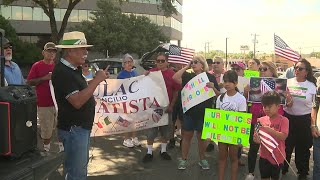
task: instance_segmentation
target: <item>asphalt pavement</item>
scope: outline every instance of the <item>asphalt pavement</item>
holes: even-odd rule
[[[88,180],[164,180],[213,180],[218,179],[217,173],[218,159],[217,145],[214,150],[214,151],[206,153],[206,157],[210,165],[210,170],[202,170],[198,164],[199,158],[198,154],[197,141],[195,137],[193,138],[189,155],[187,170],[178,170],[177,167],[178,159],[182,156],[177,138],[176,147],[167,151],[172,157],[171,161],[162,160],[159,155],[160,147],[160,143],[158,140],[154,145],[154,154],[153,161],[149,163],[142,163],[142,159],[146,153],[146,138],[141,131],[140,134],[140,139],[142,143],[142,147],[129,148],[122,146],[123,139],[123,135],[114,135],[102,137],[97,137],[91,138],[90,158],[88,166]],[[238,180],[244,180],[248,172],[247,165],[244,166],[240,166],[238,172]],[[62,166],[50,176],[49,180],[63,180],[62,173]],[[292,180],[297,179],[290,169],[289,173],[281,178],[283,180]],[[245,147],[242,156],[242,160],[247,164],[247,156],[248,148]],[[228,163],[225,174],[226,174],[225,179],[229,179],[230,171],[230,163]],[[260,179],[258,164],[258,159],[255,171],[256,179]],[[51,151],[58,151],[57,145],[53,145]],[[310,172],[312,175],[312,164],[313,162],[311,158],[310,163]],[[294,163],[291,163],[294,169],[295,169]],[[313,179],[310,175],[308,179]]]

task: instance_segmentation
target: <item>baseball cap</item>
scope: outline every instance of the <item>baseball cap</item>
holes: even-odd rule
[[[245,70],[246,69],[246,65],[242,62],[240,61],[238,62],[237,62],[233,64],[231,64],[231,67],[238,66],[242,69]]]
[[[213,64],[213,60],[211,59],[206,59],[208,65],[209,64]]]
[[[49,42],[44,45],[44,50],[47,50],[52,49],[57,50],[56,46],[53,42]]]
[[[1,41],[3,47],[5,48],[13,45],[12,42],[10,42],[7,38],[3,37],[2,39],[2,43]]]

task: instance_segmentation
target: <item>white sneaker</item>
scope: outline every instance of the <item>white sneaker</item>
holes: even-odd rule
[[[125,141],[124,139],[123,145],[129,148],[135,147],[134,146],[134,145],[131,139],[126,139]]]
[[[50,143],[46,145],[44,143],[43,145],[44,151],[49,152],[50,150]]]
[[[63,143],[59,142],[58,143],[59,149],[59,153],[64,151],[64,148]]]
[[[132,141],[135,147],[136,146],[141,146],[141,144],[138,139],[137,137],[136,137],[132,139]]]
[[[246,176],[245,180],[254,180],[254,175],[251,173],[250,173]]]

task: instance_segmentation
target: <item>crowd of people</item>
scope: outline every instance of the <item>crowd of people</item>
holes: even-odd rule
[[[261,102],[253,103],[248,102],[249,86],[245,87],[244,93],[240,93],[238,87],[238,77],[244,76],[244,70],[258,71],[261,77],[266,77],[278,78],[277,68],[273,62],[254,59],[249,60],[247,66],[243,61],[232,64],[230,70],[226,69],[223,59],[219,57],[207,59],[200,55],[195,55],[189,65],[173,64],[168,63],[168,53],[158,53],[155,62],[156,67],[145,72],[146,77],[152,71],[161,71],[164,79],[169,99],[169,104],[166,111],[169,115],[169,125],[157,127],[146,130],[147,142],[147,151],[142,160],[143,163],[151,163],[153,159],[153,143],[160,132],[161,142],[160,157],[164,160],[173,160],[167,150],[175,146],[174,132],[176,124],[181,124],[181,157],[178,161],[178,170],[184,170],[188,168],[188,156],[192,138],[196,131],[199,155],[199,166],[205,170],[210,170],[210,164],[205,157],[206,151],[212,151],[215,143],[201,138],[204,121],[205,108],[210,108],[231,111],[252,113],[252,117],[249,143],[248,162],[241,162],[242,146],[218,142],[218,180],[224,180],[228,156],[230,158],[231,166],[230,174],[232,180],[237,180],[238,166],[247,163],[248,174],[244,180],[251,180],[255,178],[255,167],[259,149],[259,167],[261,179],[279,179],[281,172],[284,176],[289,170],[289,165],[293,151],[295,149],[295,164],[298,171],[298,179],[306,179],[309,174],[310,148],[314,147],[313,153],[314,165],[313,178],[320,176],[320,133],[318,129],[320,123],[318,114],[319,110],[319,103],[317,93],[316,80],[313,76],[311,64],[305,59],[300,60],[288,71],[287,90],[285,94],[286,103],[281,105],[279,94],[273,90],[262,95]],[[84,33],[77,31],[65,33],[59,46],[50,42],[45,45],[42,53],[45,59],[34,63],[25,82],[18,65],[12,61],[12,45],[9,41],[4,43],[5,69],[5,79],[8,84],[27,84],[36,87],[38,112],[40,123],[41,135],[44,151],[50,151],[50,144],[55,127],[57,127],[60,150],[65,152],[65,158],[64,167],[67,180],[77,180],[86,179],[90,142],[90,134],[94,119],[95,110],[95,101],[93,97],[93,92],[100,83],[109,77],[107,70],[99,70],[93,74],[90,70],[86,60],[88,53],[87,48],[93,46],[87,44]],[[183,114],[180,94],[183,87],[193,78],[205,71],[209,81],[206,86],[214,91],[215,96],[191,108]],[[133,68],[134,58],[127,53],[123,58],[123,69],[118,75],[117,79],[124,79],[134,77],[138,75]],[[261,142],[258,129],[264,131],[277,141],[278,146],[273,155]],[[123,146],[130,148],[141,145],[136,132],[124,133]],[[52,81],[57,105],[56,110],[51,95],[49,81]],[[58,47],[62,50],[63,57],[54,64]],[[91,79],[88,83],[87,78]]]

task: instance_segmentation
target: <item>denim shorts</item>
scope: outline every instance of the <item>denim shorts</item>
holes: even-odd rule
[[[200,119],[194,119],[190,116],[186,114],[183,114],[183,116],[182,129],[186,131],[193,131],[202,132],[203,127],[204,119],[198,118]]]

